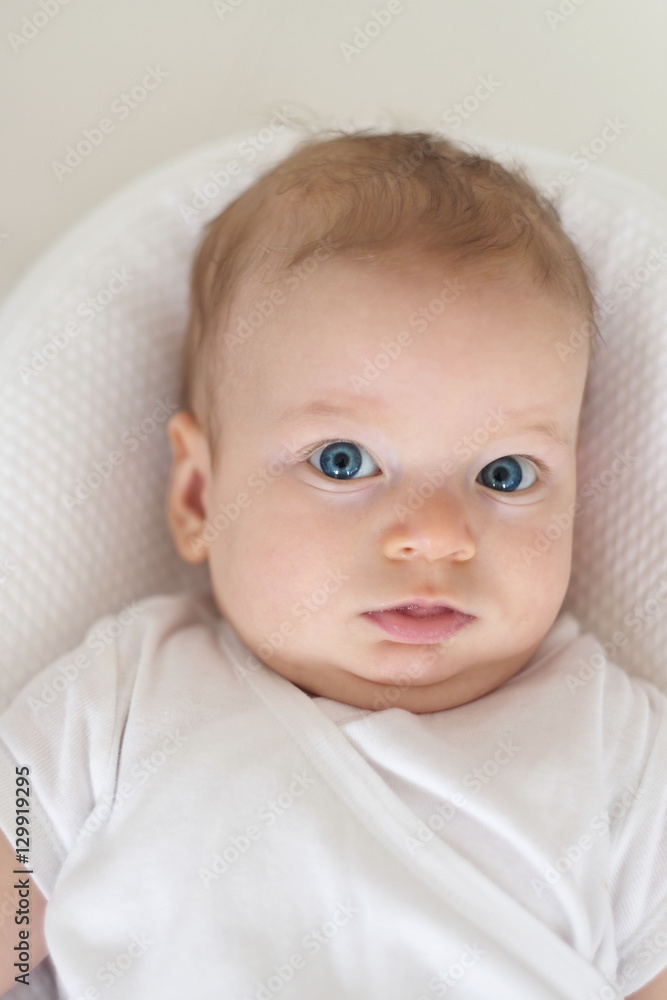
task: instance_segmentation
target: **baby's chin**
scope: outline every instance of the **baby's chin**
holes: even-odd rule
[[[484,664],[465,668],[450,676],[426,680],[423,676],[395,681],[389,679],[375,680],[338,668],[315,672],[291,663],[272,663],[266,665],[291,681],[310,697],[323,697],[357,708],[376,711],[398,708],[416,714],[432,713],[458,707],[490,694],[521,670],[530,657],[524,653],[502,663]]]
[[[372,711],[381,711],[396,708],[416,714],[434,713],[463,705],[485,696],[490,691],[480,692],[475,689],[453,691],[447,681],[431,685],[417,687],[393,686],[355,678],[348,683],[344,682],[342,686],[325,687],[321,690],[314,690],[297,685],[310,697],[325,697],[349,706]]]

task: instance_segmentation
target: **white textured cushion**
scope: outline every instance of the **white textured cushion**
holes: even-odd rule
[[[195,151],[132,183],[71,231],[31,270],[0,312],[0,491],[0,655],[3,665],[0,708],[35,671],[80,641],[87,626],[104,614],[150,594],[207,586],[207,568],[185,566],[175,553],[164,517],[164,496],[170,467],[165,414],[178,403],[179,355],[187,317],[188,271],[201,228],[273,161],[284,156],[299,136],[285,129],[250,163],[245,134],[229,137]],[[568,168],[576,181],[564,187],[562,211],[566,226],[595,268],[604,300],[614,299],[617,307],[601,324],[607,347],[598,352],[585,411],[580,474],[582,511],[576,519],[574,570],[566,606],[603,641],[614,641],[613,658],[667,690],[667,408],[667,270],[659,255],[667,255],[667,204],[644,187],[596,168],[581,173],[559,155],[516,149],[510,154],[496,143],[479,144],[502,159],[524,158],[539,184]],[[96,474],[86,501],[71,506],[77,481]],[[224,163],[239,162],[241,171],[225,184]],[[630,617],[636,605],[643,606],[646,622]],[[633,275],[636,288],[615,285]]]

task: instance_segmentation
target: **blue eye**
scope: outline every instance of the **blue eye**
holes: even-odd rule
[[[496,491],[513,492],[527,489],[535,483],[537,476],[531,463],[526,459],[520,456],[505,456],[490,463],[482,469],[477,478],[479,483]]]
[[[378,466],[366,451],[352,442],[346,441],[337,441],[326,444],[311,455],[308,461],[317,469],[330,478],[342,480],[348,480],[354,477],[363,478],[374,475],[379,471]],[[360,471],[361,475],[357,476]]]

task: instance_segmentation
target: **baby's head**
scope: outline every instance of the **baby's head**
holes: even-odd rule
[[[460,705],[491,691],[520,670],[534,653],[559,612],[570,577],[578,427],[595,318],[586,270],[552,209],[522,177],[433,135],[358,133],[308,141],[251,187],[210,224],[194,266],[192,310],[185,351],[185,406],[168,424],[174,462],[166,510],[180,556],[193,563],[208,560],[213,592],[220,611],[257,658],[308,692],[366,708],[398,707],[422,714]],[[563,351],[574,330],[585,347]]]

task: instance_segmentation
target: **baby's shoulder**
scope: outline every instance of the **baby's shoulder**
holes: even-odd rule
[[[41,723],[77,713],[91,719],[98,713],[113,712],[114,708],[132,701],[137,683],[155,689],[147,676],[159,677],[166,659],[172,663],[172,673],[182,663],[184,650],[189,662],[199,663],[198,651],[208,646],[214,657],[219,654],[215,638],[220,617],[211,594],[207,592],[161,594],[122,604],[119,610],[101,616],[88,627],[76,646],[63,653],[31,678],[3,711],[3,726],[10,725],[13,717],[18,721],[25,715]],[[180,644],[181,653],[171,657],[172,643]]]
[[[137,654],[146,643],[159,644],[165,639],[185,630],[200,627],[211,629],[221,620],[213,596],[209,591],[202,590],[191,592],[161,593],[130,602],[124,602],[118,611],[104,616],[96,621],[88,628],[84,641],[86,646],[96,652],[102,652],[103,647],[114,642],[119,658],[125,662],[135,660]]]
[[[518,677],[527,685],[556,686],[571,696],[586,696],[597,701],[601,698],[607,711],[633,700],[648,701],[663,711],[667,706],[667,695],[652,682],[629,671],[614,660],[610,644],[600,640],[591,632],[583,630],[575,617],[569,613],[563,613],[556,621],[536,652]]]
[[[518,678],[518,688],[534,710],[535,717],[550,718],[560,731],[581,746],[596,744],[608,760],[619,760],[625,756],[635,754],[639,757],[651,752],[651,747],[662,740],[667,729],[667,695],[649,680],[633,675],[611,658],[607,645],[593,634],[582,630],[575,618],[570,614],[561,616],[530,663],[522,680]]]
[[[213,595],[209,590],[190,591],[182,590],[177,592],[155,594],[127,603],[123,603],[121,610],[114,615],[118,620],[127,624],[141,620],[143,622],[162,622],[175,628],[184,627],[201,622],[209,622],[221,619]]]

